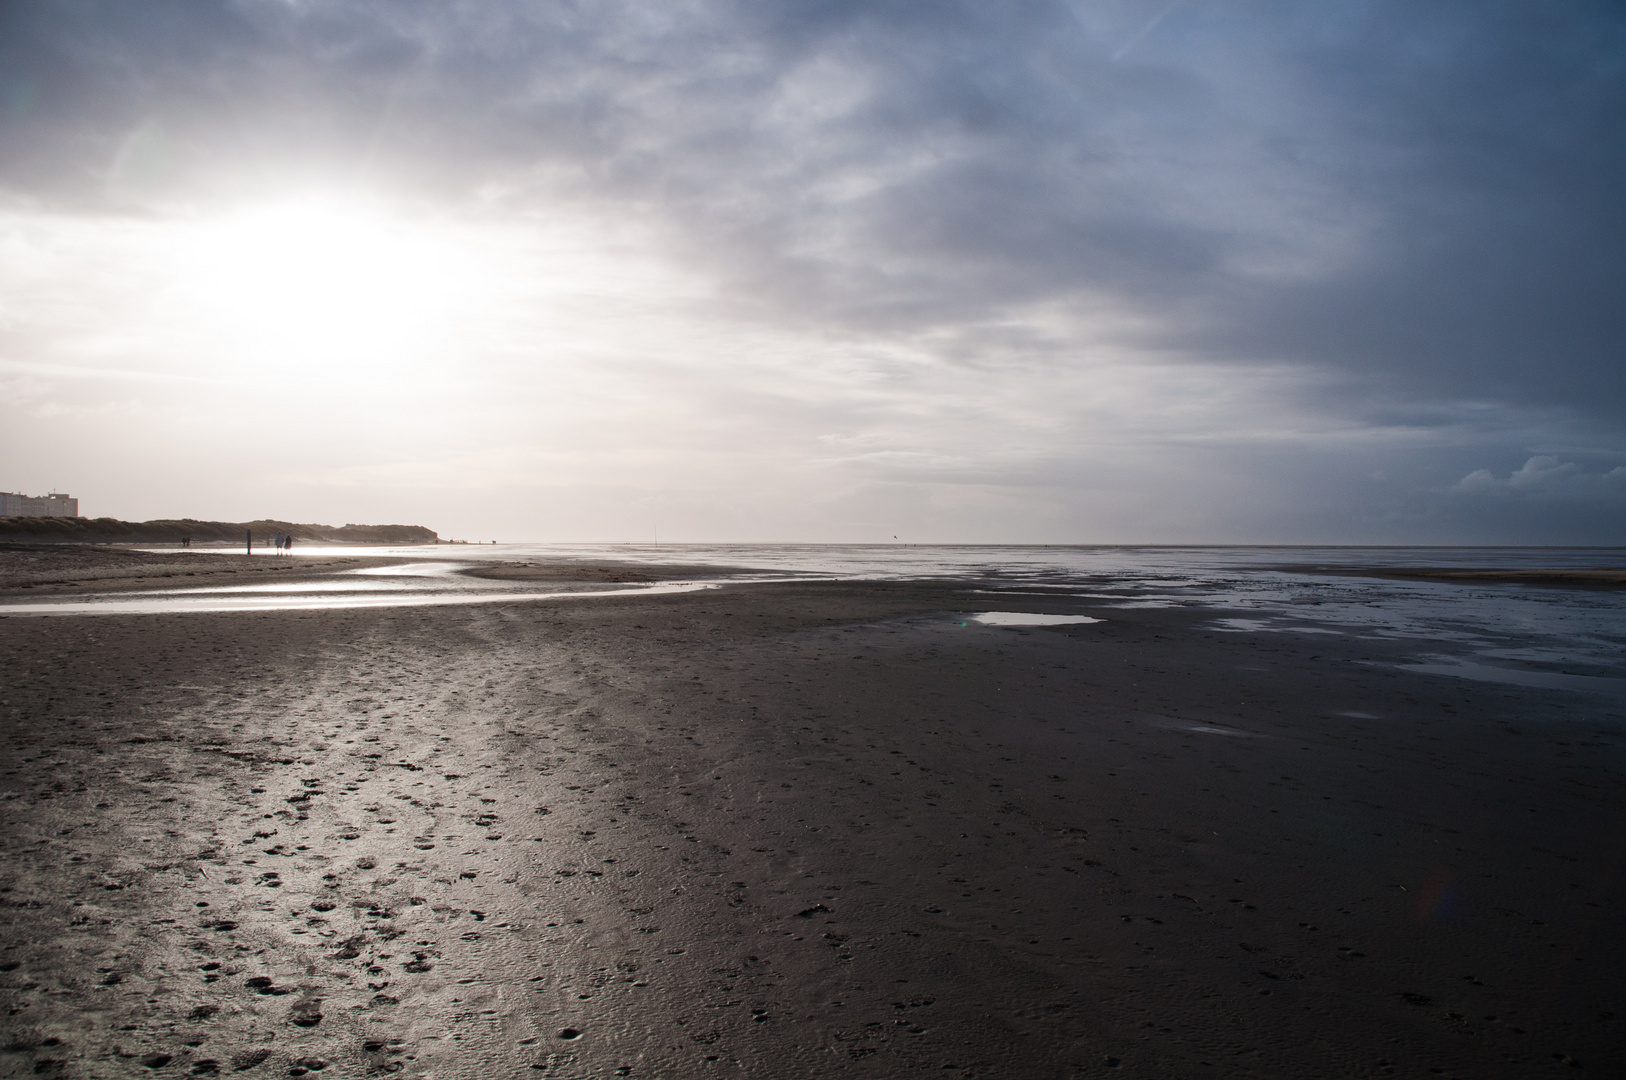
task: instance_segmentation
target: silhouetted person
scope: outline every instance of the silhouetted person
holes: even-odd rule
[[[292,541],[292,537],[290,533],[284,537],[284,553],[291,555]]]

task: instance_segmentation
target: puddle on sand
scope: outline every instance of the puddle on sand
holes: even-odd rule
[[[991,626],[1014,627],[1101,623],[1106,620],[1082,615],[1069,615],[1010,612],[984,612],[971,617],[971,621]]]

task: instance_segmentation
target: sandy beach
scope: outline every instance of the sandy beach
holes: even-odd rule
[[[1209,613],[1031,596],[1019,610],[1094,615],[1103,623],[1027,628],[983,626],[970,616],[998,605],[947,584],[810,582],[727,586],[707,592],[426,608],[0,619],[4,939],[0,951],[4,1075],[487,1076],[594,1077],[1522,1077],[1626,1066],[1622,877],[1626,819],[1621,698],[1406,671],[1415,642],[1368,637],[1224,632]],[[78,568],[7,565],[0,599],[18,600],[98,572],[89,557]],[[148,584],[212,554],[117,570]],[[569,580],[566,569],[532,568],[534,580]]]

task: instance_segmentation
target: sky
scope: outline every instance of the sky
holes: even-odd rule
[[[1626,9],[1615,1],[1189,0],[738,0],[446,3],[441,0],[0,0],[0,490],[74,493],[87,516],[425,524],[445,537],[512,541],[1625,544],[1626,521]]]

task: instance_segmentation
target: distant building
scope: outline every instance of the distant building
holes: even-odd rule
[[[78,500],[68,495],[54,493],[41,497],[31,497],[16,493],[0,492],[0,517],[78,517]]]

